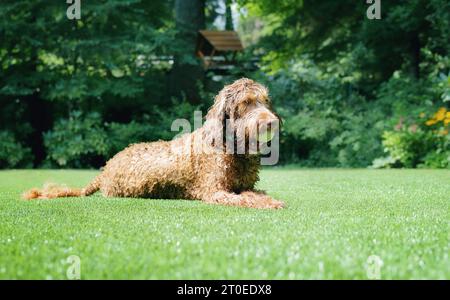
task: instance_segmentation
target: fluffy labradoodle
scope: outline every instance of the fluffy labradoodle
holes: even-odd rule
[[[88,186],[80,190],[64,187],[47,185],[42,190],[32,189],[24,194],[25,199],[88,196],[100,190],[105,197],[136,197],[160,199],[185,199],[200,200],[207,203],[256,208],[280,208],[285,205],[262,192],[254,189],[260,166],[260,157],[257,151],[251,151],[250,141],[258,139],[258,126],[265,125],[273,130],[279,124],[279,119],[272,109],[267,89],[262,85],[252,80],[243,78],[223,88],[215,98],[215,102],[208,112],[204,125],[189,134],[185,134],[171,141],[162,141],[134,144],[121,151],[108,161],[102,171]],[[232,139],[231,145],[229,141],[230,132]]]

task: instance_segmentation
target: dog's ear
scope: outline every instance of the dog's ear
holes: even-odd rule
[[[214,103],[209,110],[205,118],[206,119],[205,126],[205,139],[208,144],[214,147],[221,147],[224,145],[224,141],[226,121],[227,116],[226,109],[226,101],[225,94],[222,90],[215,98]]]
[[[206,116],[206,121],[214,119],[221,121],[225,118],[225,104],[226,100],[223,92],[220,92],[215,98],[215,100],[213,104],[209,110]]]

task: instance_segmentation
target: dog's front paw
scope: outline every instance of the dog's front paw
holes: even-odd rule
[[[243,196],[247,203],[251,204],[247,206],[251,207],[263,209],[279,209],[285,207],[285,205],[283,202],[276,200],[269,196],[261,193],[243,192]]]
[[[268,201],[261,204],[264,206],[260,208],[275,209],[280,209],[285,207],[285,206],[284,202],[279,201],[275,200],[270,200],[272,201]]]
[[[273,198],[269,196],[264,194],[260,194],[260,198],[258,200],[260,201],[257,201],[259,208],[270,209],[280,209],[286,206],[285,205],[283,202],[276,200]]]

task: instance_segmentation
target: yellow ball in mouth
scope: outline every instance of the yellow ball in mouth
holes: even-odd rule
[[[269,129],[271,130],[264,130],[264,131],[259,133],[258,137],[258,141],[263,143],[267,143],[272,140],[275,135],[275,130],[273,129]]]

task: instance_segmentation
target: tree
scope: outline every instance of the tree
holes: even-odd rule
[[[204,72],[199,60],[195,53],[198,35],[198,31],[205,28],[205,0],[175,0],[175,18],[177,34],[176,35],[176,50],[171,77],[171,84],[172,96],[181,97],[185,96],[190,103],[200,103],[200,98],[198,88],[198,82],[203,80]]]
[[[0,115],[2,122],[0,128],[14,131],[16,136],[26,139],[36,157],[35,164],[39,164],[45,157],[42,137],[42,133],[50,129],[55,118],[68,117],[71,110],[102,110],[113,119],[122,116],[129,118],[121,109],[116,109],[119,113],[115,115],[110,114],[114,106],[133,105],[141,110],[153,111],[152,102],[157,102],[154,97],[150,97],[145,91],[158,91],[151,86],[157,84],[158,80],[149,80],[159,72],[159,67],[152,64],[151,57],[160,55],[168,49],[173,36],[170,29],[171,6],[167,1],[115,0],[89,2],[81,2],[81,20],[69,20],[66,16],[67,4],[63,1],[21,1],[5,0],[0,2],[0,104],[2,108]]]
[[[350,0],[335,1],[319,0],[288,0],[281,3],[268,0],[241,0],[240,4],[249,6],[253,12],[263,16],[268,26],[273,28],[260,45],[270,52],[270,60],[273,66],[286,66],[290,59],[297,59],[302,55],[307,54],[318,63],[334,63],[342,57],[350,57],[357,71],[362,74],[361,83],[369,84],[369,90],[381,82],[388,79],[396,70],[406,67],[414,77],[419,78],[420,74],[421,50],[427,47],[431,50],[441,55],[448,55],[448,47],[441,46],[448,42],[448,30],[444,29],[450,16],[450,4],[444,0],[382,1],[381,10],[382,19],[378,20],[369,20],[366,16],[367,4]],[[436,40],[442,40],[439,46],[433,45]]]
[[[226,21],[225,25],[225,29],[228,30],[234,30],[233,18],[232,13],[231,4],[232,6],[232,0],[225,0],[226,11],[225,16]]]

